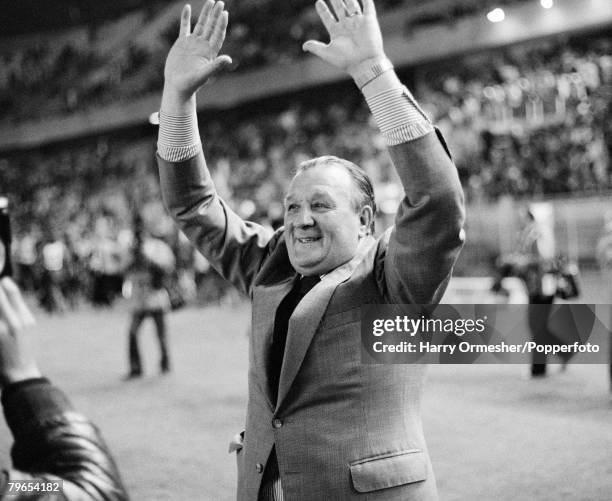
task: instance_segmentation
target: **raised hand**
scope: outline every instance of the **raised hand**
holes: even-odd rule
[[[224,1],[206,0],[192,32],[191,27],[191,8],[188,3],[182,10],[179,35],[172,47],[167,58],[164,72],[165,82],[165,89],[178,93],[184,98],[189,98],[213,75],[233,61],[228,55],[218,56],[220,50],[224,41],[228,22],[228,12],[224,10]]]
[[[323,0],[317,0],[315,7],[330,36],[330,41],[327,45],[319,41],[310,40],[304,43],[303,49],[319,57],[329,63],[351,74],[366,60],[384,57],[383,41],[375,10],[373,0],[363,0],[363,10],[357,0],[331,0],[333,12]]]
[[[5,277],[0,280],[0,385],[4,386],[7,384],[29,378],[40,377],[40,373],[34,360],[32,351],[29,346],[28,339],[25,332],[26,328],[34,324],[34,319],[23,299],[20,290],[10,277]]]

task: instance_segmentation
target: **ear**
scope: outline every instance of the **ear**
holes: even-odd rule
[[[360,209],[359,214],[360,225],[359,234],[359,238],[362,238],[371,234],[372,233],[371,228],[374,216],[371,206],[365,205]]]

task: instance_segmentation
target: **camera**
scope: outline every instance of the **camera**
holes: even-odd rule
[[[12,275],[11,258],[11,232],[8,205],[8,200],[6,197],[0,196],[0,278]]]

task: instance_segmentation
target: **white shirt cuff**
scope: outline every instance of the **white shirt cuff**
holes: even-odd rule
[[[166,161],[175,162],[179,162],[187,160],[197,155],[202,149],[201,141],[199,135],[196,114],[180,117],[168,115],[160,111],[159,118],[160,123],[157,148],[159,156]]]
[[[401,84],[394,72],[390,71],[381,75],[364,87],[363,92],[369,107],[383,136],[387,141],[388,145],[392,146],[416,139],[434,131],[433,125],[428,117],[418,104],[408,89]]]

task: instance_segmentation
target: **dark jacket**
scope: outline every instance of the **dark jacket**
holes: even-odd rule
[[[105,501],[129,500],[116,465],[96,426],[85,417],[75,411],[63,393],[44,378],[28,380],[10,385],[4,389],[1,399],[6,420],[15,440],[11,452],[14,469],[4,470],[0,478],[0,500],[18,501],[22,500]],[[38,482],[47,486],[30,493],[11,490],[11,481],[31,481],[31,486]],[[43,492],[59,482],[61,492]]]

